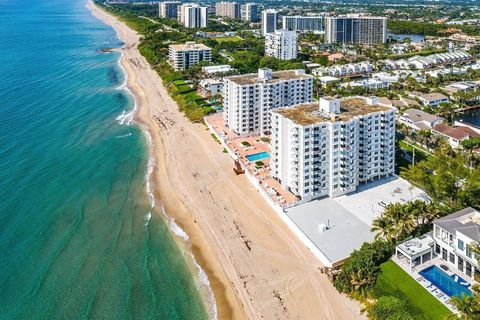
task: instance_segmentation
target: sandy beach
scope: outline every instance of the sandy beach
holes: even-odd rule
[[[215,296],[219,319],[363,319],[359,304],[338,293],[324,275],[319,273],[320,263],[303,245],[274,212],[244,176],[236,176],[233,172],[233,162],[229,155],[222,152],[223,148],[214,140],[204,125],[191,123],[179,112],[176,104],[167,92],[160,78],[136,49],[139,42],[139,35],[112,16],[102,11],[89,0],[88,7],[95,16],[114,28],[123,42],[121,63],[128,76],[128,86],[136,98],[137,110],[134,120],[151,136],[152,145],[149,151],[156,161],[151,181],[157,202],[163,204],[168,216],[174,218],[178,225],[189,235],[190,247],[195,258],[207,274]]]

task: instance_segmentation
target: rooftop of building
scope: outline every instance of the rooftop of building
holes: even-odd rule
[[[340,113],[326,115],[320,111],[319,103],[317,102],[305,104],[293,107],[280,108],[272,111],[280,114],[285,117],[300,125],[310,125],[318,123],[336,121],[348,121],[355,117],[375,112],[382,112],[392,110],[392,107],[380,104],[369,104],[365,98],[359,97],[354,97],[341,100],[340,103]],[[325,97],[326,100],[331,99],[330,97]]]
[[[414,200],[420,200],[429,201],[428,196],[421,190],[410,185],[406,180],[394,176],[360,185],[355,192],[331,199],[324,198],[295,206],[286,210],[286,214],[315,247],[322,252],[326,259],[325,263],[335,265],[347,258],[354,249],[358,249],[364,242],[371,241],[375,234],[369,230],[373,220],[382,214],[386,205],[397,202],[404,203]],[[321,223],[326,226],[326,231],[320,228]]]
[[[440,93],[429,93],[427,94],[423,94],[419,96],[419,98],[430,102],[433,101],[448,99],[448,97]]]
[[[467,138],[480,137],[480,134],[479,134],[471,128],[462,126],[450,126],[447,124],[442,123],[437,125],[433,128],[433,130],[444,135],[457,140],[461,140]]]
[[[413,121],[414,122],[426,121],[427,122],[433,122],[443,119],[437,116],[423,111],[418,109],[409,109],[404,112],[403,116]]]
[[[287,70],[281,71],[271,72],[271,78],[267,80],[268,83],[272,83],[284,81],[288,80],[313,78],[313,76],[305,74],[304,70]],[[224,78],[236,83],[240,85],[246,85],[258,83],[263,81],[259,77],[259,73],[251,73],[253,74],[248,74],[232,76]]]
[[[465,235],[475,241],[480,242],[480,212],[470,207],[468,207],[444,217],[438,219],[434,221],[434,224],[439,226],[444,229],[450,233],[455,234],[455,232],[459,232]]]
[[[178,51],[179,50],[211,50],[211,48],[201,43],[189,42],[187,42],[183,44],[171,44],[170,47]]]

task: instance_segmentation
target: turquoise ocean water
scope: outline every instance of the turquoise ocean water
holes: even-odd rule
[[[190,272],[182,249],[177,246],[169,231],[169,227],[159,214],[151,214],[151,200],[147,194],[146,174],[148,170],[148,157],[145,138],[139,130],[120,115],[133,107],[132,98],[120,88],[124,77],[117,63],[118,53],[102,54],[97,49],[121,45],[114,31],[90,15],[83,0],[2,0],[0,4],[0,293],[0,319],[204,319],[208,317],[201,299],[200,286]]]

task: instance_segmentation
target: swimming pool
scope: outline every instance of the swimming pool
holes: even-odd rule
[[[470,290],[465,286],[460,283],[467,283],[466,281],[457,275],[450,276],[444,272],[439,268],[435,266],[431,266],[419,272],[419,274],[429,281],[438,288],[444,293],[450,297],[455,296],[460,297],[462,293],[468,295],[472,294]],[[454,280],[457,279],[457,281]]]
[[[269,158],[270,156],[268,152],[259,152],[261,153],[250,154],[252,155],[247,155],[246,158],[251,162],[260,160],[265,158]]]

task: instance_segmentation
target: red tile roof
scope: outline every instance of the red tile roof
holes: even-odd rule
[[[479,137],[480,137],[480,134],[479,134],[473,130],[467,127],[453,127],[446,124],[439,124],[432,129],[444,135],[445,135],[454,139],[461,140],[466,138]]]

